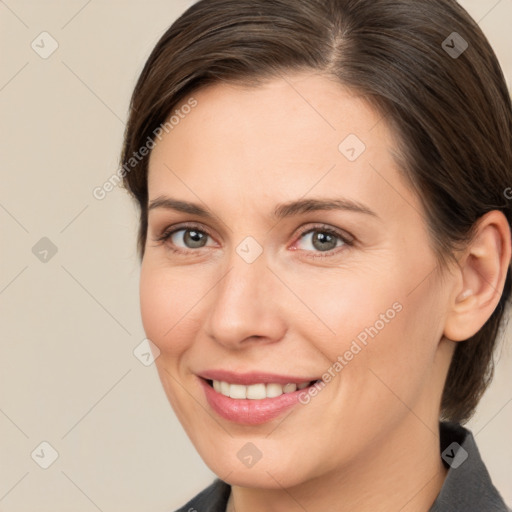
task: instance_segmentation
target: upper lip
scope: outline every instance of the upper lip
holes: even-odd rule
[[[218,369],[220,370],[206,370],[196,375],[202,378],[208,380],[224,381],[233,384],[249,385],[261,383],[278,383],[284,385],[290,383],[294,383],[298,384],[318,380],[317,378],[308,378],[293,376],[288,376],[256,371],[245,373],[237,373],[230,371]]]

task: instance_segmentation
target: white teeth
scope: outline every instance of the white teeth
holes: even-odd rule
[[[262,383],[260,384],[256,384],[248,386],[245,387],[247,388],[246,397],[249,399],[261,399],[266,398],[267,394],[266,389],[266,385]]]
[[[232,398],[239,399],[243,399],[247,398],[247,386],[243,385],[233,384],[231,384],[229,390],[229,396]]]
[[[220,393],[224,394],[225,396],[229,396],[230,386],[227,382],[220,381]]]
[[[298,384],[290,383],[283,385],[276,383],[260,383],[247,386],[239,384],[230,384],[224,381],[219,381],[213,380],[213,388],[218,392],[233,399],[257,399],[274,398],[279,396],[284,393],[289,393],[306,388],[311,383],[307,382]]]
[[[290,393],[296,391],[297,387],[297,385],[292,383],[288,384],[286,384],[283,388],[283,392],[286,393]]]
[[[277,383],[269,383],[267,384],[266,385],[266,397],[268,398],[272,398],[280,396],[283,392],[283,386]]]

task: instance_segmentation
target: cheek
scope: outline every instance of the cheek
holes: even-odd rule
[[[154,361],[163,388],[172,407],[179,420],[186,430],[190,431],[193,427],[190,423],[197,413],[195,409],[195,402],[190,402],[190,396],[179,382],[180,378],[179,366],[183,359],[183,355],[190,347],[194,338],[193,328],[196,323],[191,321],[200,290],[197,289],[198,280],[180,274],[179,269],[170,269],[156,263],[148,258],[142,262],[139,287],[141,317],[145,334],[160,349],[160,356]]]
[[[368,400],[363,401],[357,400],[355,407],[359,408],[365,403],[374,408],[383,399],[396,400],[388,387],[407,400],[414,401],[414,396],[426,380],[434,359],[438,342],[442,333],[440,317],[441,294],[434,282],[427,281],[411,293],[417,280],[414,276],[422,273],[405,267],[402,273],[387,272],[358,274],[346,273],[337,279],[319,275],[317,279],[306,281],[311,285],[314,281],[314,287],[307,287],[305,283],[299,293],[308,298],[309,315],[313,322],[303,323],[303,336],[315,341],[316,346],[329,360],[323,370],[342,378],[332,378],[351,396],[368,395]],[[341,364],[334,367],[336,360]]]
[[[175,269],[160,268],[149,263],[143,263],[141,270],[139,287],[141,316],[145,334],[160,350],[164,354],[177,354],[186,349],[192,338],[182,331],[192,329],[195,324],[193,320],[194,306],[198,301],[203,291],[201,280],[196,277],[190,279],[190,271],[188,277],[183,276]]]
[[[387,330],[400,314],[398,310],[402,308],[403,295],[396,283],[391,284],[392,276],[383,278],[383,273],[378,275],[367,272],[351,272],[344,270],[333,272],[330,268],[329,271],[320,272],[310,276],[302,276],[300,280],[293,284],[299,298],[304,296],[308,311],[304,308],[304,315],[296,315],[297,320],[301,318],[310,318],[306,325],[313,325],[316,333],[313,338],[325,345],[325,349],[332,354],[334,348],[337,356],[349,349],[352,341],[357,338],[363,345],[374,333]]]

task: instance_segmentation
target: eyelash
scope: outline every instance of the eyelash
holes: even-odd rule
[[[354,239],[347,236],[327,225],[321,224],[310,226],[300,231],[297,238],[298,242],[303,236],[312,232],[319,232],[331,235],[342,241],[344,245],[328,251],[312,251],[302,250],[308,253],[314,252],[318,254],[309,255],[310,258],[322,258],[333,257],[346,247],[352,247],[354,244]],[[184,230],[194,230],[207,235],[211,238],[214,238],[209,231],[198,225],[193,223],[185,223],[165,230],[161,235],[153,240],[161,245],[165,244],[176,232]],[[187,250],[167,244],[169,250],[178,254],[185,255],[193,253],[197,253],[198,249],[191,249]]]

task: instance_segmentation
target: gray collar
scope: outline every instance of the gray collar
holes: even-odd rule
[[[440,492],[429,512],[452,512],[456,511],[473,512],[510,512],[499,493],[492,483],[490,476],[483,462],[473,436],[471,432],[458,424],[449,422],[440,422],[440,446],[443,463],[449,470]]]

